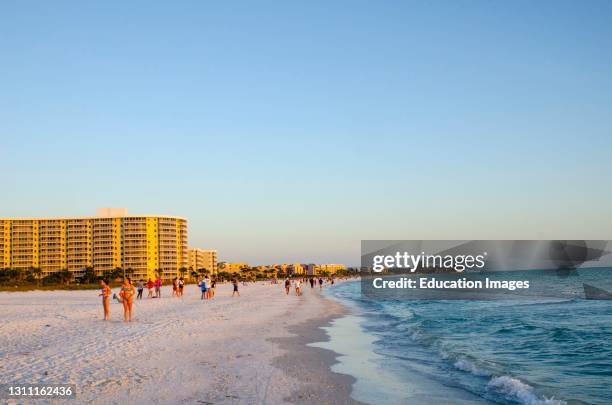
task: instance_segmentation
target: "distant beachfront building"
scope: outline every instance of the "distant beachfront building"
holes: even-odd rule
[[[250,268],[249,264],[247,263],[242,262],[240,263],[236,263],[220,262],[218,266],[218,270],[224,272],[235,273],[239,272],[244,268]]]
[[[168,279],[176,276],[181,268],[188,268],[187,233],[187,222],[185,218],[152,215],[140,216],[128,216],[126,209],[103,209],[98,211],[96,217],[60,218],[0,218],[0,269],[19,269],[40,268],[43,276],[66,269],[70,271],[77,277],[83,276],[86,267],[92,267],[97,274],[101,275],[116,268],[131,269],[134,279],[155,278],[157,269],[161,269],[164,278]]]
[[[345,265],[341,264],[322,264],[318,266],[319,268],[320,273],[327,273],[331,275],[332,275],[341,270],[345,270],[346,269]]]
[[[218,270],[217,257],[217,250],[211,250],[195,248],[189,248],[189,265],[190,269],[196,271],[200,269],[205,269],[211,272],[211,274],[216,274]]]
[[[306,266],[299,263],[295,263],[293,264],[288,266],[287,269],[288,274],[293,275],[305,275],[306,273]]]
[[[311,263],[304,266],[306,275],[311,276],[316,276],[320,275],[324,273],[327,274],[332,275],[341,270],[345,270],[346,269],[345,265],[341,264],[319,264],[321,265]]]
[[[311,263],[306,265],[306,274],[309,276],[313,276],[318,274],[319,272],[319,266],[315,264]]]

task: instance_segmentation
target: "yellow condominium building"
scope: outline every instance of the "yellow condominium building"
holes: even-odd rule
[[[165,279],[177,276],[179,268],[188,267],[187,230],[187,222],[184,218],[165,216],[128,216],[126,210],[117,211],[109,209],[94,217],[70,218],[37,218],[19,219],[0,218],[0,269],[18,269],[41,268],[43,276],[65,269],[70,270],[77,277],[81,276],[87,267],[93,267],[98,275],[117,268],[132,269],[134,279],[154,278],[158,269],[162,270]]]
[[[189,251],[189,268],[196,271],[201,269],[205,269],[211,272],[211,274],[216,274],[218,270],[217,257],[217,250],[210,250],[195,248],[190,248]]]

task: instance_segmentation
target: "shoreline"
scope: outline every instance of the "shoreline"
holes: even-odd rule
[[[288,327],[287,331],[293,335],[289,337],[270,338],[269,340],[279,346],[285,352],[272,360],[272,365],[280,369],[285,373],[301,382],[301,386],[284,399],[290,403],[301,404],[310,403],[363,404],[351,398],[352,386],[356,380],[353,376],[332,371],[332,366],[337,363],[338,353],[328,349],[312,346],[308,344],[330,341],[330,338],[323,328],[330,325],[332,321],[349,314],[350,310],[344,305],[332,299],[317,295],[317,299],[325,302],[325,313],[321,316]]]

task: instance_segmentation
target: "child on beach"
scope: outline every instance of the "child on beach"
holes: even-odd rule
[[[172,296],[178,296],[178,279],[175,277],[173,280],[173,289]]]
[[[323,287],[323,278],[321,277],[320,276],[318,280],[320,289],[324,288]]]
[[[146,284],[146,286],[148,290],[148,298],[152,298],[153,296],[153,294],[154,282],[149,278]]]
[[[137,283],[136,287],[137,291],[137,299],[140,300],[142,299],[143,290],[144,288],[142,280],[139,280]]]
[[[233,291],[232,296],[233,298],[235,294],[237,294],[239,298],[240,294],[238,290],[238,281],[237,279],[233,279],[232,281],[233,287]]]
[[[311,277],[309,280],[311,288],[314,288],[314,278]]]
[[[102,301],[104,312],[104,320],[110,320],[110,311],[109,307],[111,292],[111,290],[107,283],[103,280],[100,280],[101,294],[100,292],[99,296],[102,296]]]

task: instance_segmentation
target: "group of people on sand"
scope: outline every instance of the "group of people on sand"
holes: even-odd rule
[[[130,277],[125,277],[118,296],[116,294],[112,294],[109,284],[106,280],[100,280],[101,293],[98,295],[101,296],[104,310],[104,320],[110,320],[110,302],[111,296],[119,302],[123,304],[124,312],[124,322],[132,322],[132,317],[133,301],[136,294],[136,290],[131,281]]]
[[[132,314],[134,297],[139,300],[141,299],[145,286],[148,290],[148,298],[161,298],[161,292],[162,280],[158,277],[154,282],[150,279],[145,283],[140,279],[134,287],[130,277],[125,277],[118,295],[112,293],[111,289],[107,280],[100,280],[101,293],[98,295],[102,297],[102,302],[104,310],[104,320],[110,320],[110,299],[113,298],[123,305],[124,311],[124,322],[132,322]],[[201,300],[206,300],[213,299],[215,295],[216,280],[206,276],[201,280],[197,284],[201,291]],[[185,284],[184,278],[173,278],[173,296],[182,297]],[[293,280],[296,295],[301,297],[303,280],[298,278]],[[324,281],[322,277],[317,278],[311,277],[309,280],[311,288],[315,288],[317,282],[321,290],[323,287]],[[232,297],[236,296],[240,297],[238,280],[235,278],[231,280],[233,288]],[[292,279],[286,278],[284,282],[286,294],[289,295],[291,289]],[[333,285],[335,280],[331,277],[326,281]],[[273,279],[272,284],[277,284],[277,280]]]
[[[110,300],[112,298],[123,304],[124,310],[124,321],[128,322],[132,321],[132,313],[134,297],[137,299],[142,299],[142,294],[145,287],[149,290],[148,295],[149,298],[161,298],[161,292],[162,280],[158,277],[154,282],[150,279],[145,283],[141,280],[134,286],[130,277],[125,277],[119,293],[119,295],[113,294],[107,280],[100,280],[101,293],[98,295],[102,297],[102,301],[104,312],[104,320],[110,320]],[[201,299],[211,299],[215,297],[216,280],[206,276],[197,284],[200,288],[202,294]],[[185,284],[184,278],[173,278],[173,296],[182,297]],[[232,297],[241,295],[238,290],[238,279],[232,279],[233,290]]]
[[[136,299],[141,300],[143,296],[143,293],[145,286],[148,290],[148,298],[161,298],[161,288],[162,282],[159,276],[155,281],[155,282],[150,279],[145,284],[143,280],[139,280],[136,285],[137,295]],[[155,296],[153,293],[155,289]]]
[[[215,294],[216,284],[216,279],[211,279],[207,274],[198,284],[201,291],[201,300],[206,300],[214,298]],[[233,288],[232,297],[236,296],[240,297],[238,280],[235,278],[231,280]]]
[[[142,299],[143,295],[144,288],[146,287],[148,291],[148,298],[161,298],[161,291],[162,281],[160,277],[157,277],[155,281],[149,278],[145,284],[143,280],[139,280],[136,285],[137,293],[137,299]]]
[[[298,297],[302,295],[302,285],[304,281],[301,277],[293,280],[289,278],[285,278],[284,284],[286,295],[289,295],[291,288],[291,284],[294,283],[295,293]],[[309,278],[310,287],[313,288],[318,284],[320,289],[322,289],[324,284],[324,280],[322,276],[317,278],[313,277]],[[334,277],[329,277],[326,281],[332,285],[334,284]]]
[[[119,303],[123,304],[124,310],[124,321],[128,322],[132,322],[132,314],[134,297],[141,300],[145,285],[148,290],[148,298],[161,298],[161,291],[162,281],[159,276],[154,282],[150,278],[146,284],[140,279],[134,287],[130,277],[125,277],[118,295],[112,293],[108,281],[103,279],[99,283],[101,288],[100,297],[101,295],[104,312],[104,320],[110,320],[110,298],[116,299]],[[179,281],[175,277],[173,288],[173,296],[183,296],[184,281],[181,277]]]
[[[183,278],[182,277],[178,278],[176,276],[173,280],[173,289],[172,296],[181,297],[183,296],[183,292],[185,283]]]
[[[200,288],[201,292],[201,300],[211,299],[214,298],[216,285],[216,280],[212,279],[207,275],[197,284]]]
[[[301,279],[294,279],[293,282],[295,289],[295,293],[298,297],[302,295],[301,287],[302,283]],[[286,295],[289,295],[291,288],[292,280],[288,278],[286,278],[284,282],[285,289]]]

